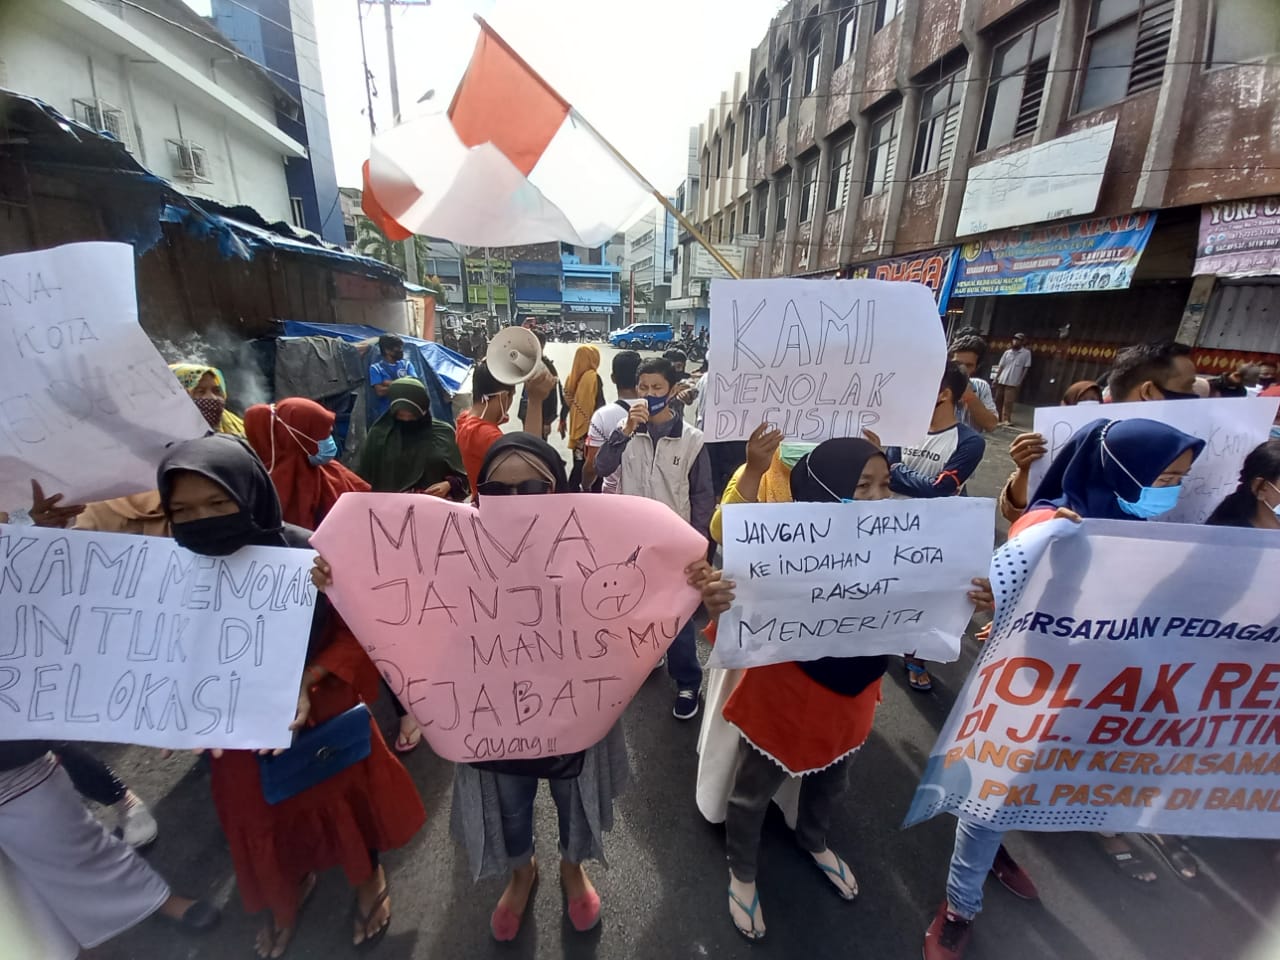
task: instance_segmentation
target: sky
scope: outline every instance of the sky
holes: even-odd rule
[[[433,0],[430,6],[397,6],[392,11],[402,117],[446,107],[470,56],[477,31],[472,15],[479,12],[536,70],[658,187],[672,193],[684,178],[687,164],[689,127],[702,123],[738,71],[746,71],[750,50],[761,41],[782,0]],[[355,0],[312,0],[338,181],[342,186],[361,186],[360,167],[368,155],[369,136]],[[365,4],[365,40],[377,91],[373,113],[380,128],[392,122],[383,7]],[[209,14],[209,0],[186,0],[199,14]],[[430,89],[435,96],[422,105],[415,102]]]

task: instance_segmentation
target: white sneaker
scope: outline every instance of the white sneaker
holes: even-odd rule
[[[115,833],[133,848],[142,848],[154,842],[158,835],[158,824],[146,804],[129,789],[123,799],[113,806],[117,819],[117,826]]]

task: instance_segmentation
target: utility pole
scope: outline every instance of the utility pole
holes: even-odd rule
[[[371,135],[376,135],[376,124],[374,116],[372,98],[372,77],[368,66],[368,62],[363,20],[363,0],[357,0],[357,10],[364,76],[367,105],[367,113]]]
[[[484,277],[485,277],[489,322],[496,324],[497,317],[493,292],[493,275],[490,254],[490,248],[486,246],[484,249],[485,261]]]
[[[401,120],[394,44],[391,0],[383,0],[387,48],[389,81],[393,119],[393,126],[397,125]],[[417,284],[419,280],[417,259],[416,236],[411,236],[402,242],[405,258],[405,274],[409,282]]]
[[[635,266],[630,267],[629,282],[629,325],[634,325],[635,321]]]

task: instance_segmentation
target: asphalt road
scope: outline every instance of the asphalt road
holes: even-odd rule
[[[750,945],[737,935],[728,918],[722,830],[704,823],[693,802],[698,723],[679,723],[670,714],[673,691],[664,674],[651,676],[624,718],[635,781],[617,805],[617,825],[606,841],[609,864],[590,869],[604,903],[602,926],[588,936],[575,933],[565,919],[553,869],[546,870],[517,942],[495,945],[488,932],[488,916],[502,889],[502,882],[472,883],[460,850],[448,833],[451,769],[424,746],[406,761],[429,810],[429,822],[409,846],[387,856],[395,914],[390,934],[374,953],[385,960],[491,958],[700,960],[704,958],[914,958],[943,889],[954,824],[945,816],[903,832],[898,828],[931,745],[973,659],[975,646],[969,640],[961,662],[937,668],[932,694],[911,693],[897,668],[889,674],[874,733],[853,764],[850,788],[836,816],[830,840],[856,870],[862,894],[855,904],[841,902],[793,841],[775,810],[765,827],[759,884],[769,939]],[[1275,843],[1218,840],[1193,841],[1204,867],[1200,880],[1188,884],[1162,868],[1159,882],[1147,888],[1124,878],[1106,862],[1093,838],[1082,834],[1011,834],[1008,844],[1040,885],[1041,903],[1023,903],[992,881],[969,954],[975,960],[1260,960],[1280,957]],[[211,898],[226,908],[223,925],[210,936],[189,937],[151,920],[90,954],[99,960],[250,957],[256,922],[239,908],[231,865],[209,798],[207,774],[190,756],[161,761],[155,751],[105,745],[99,750],[155,809],[162,835],[148,856],[180,892]],[[290,958],[350,957],[349,891],[340,874],[329,873],[304,915]],[[972,495],[993,496],[1009,470],[1008,432],[991,440],[986,461],[970,487]],[[545,789],[536,808],[546,867],[553,867],[554,812]],[[573,345],[554,344],[549,351],[564,374],[570,368]],[[381,703],[376,711],[388,732],[395,729],[390,709]],[[604,346],[606,381],[611,350]]]

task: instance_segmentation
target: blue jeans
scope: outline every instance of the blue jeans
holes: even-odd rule
[[[968,919],[972,919],[981,911],[983,902],[983,886],[1003,839],[1004,832],[957,817],[955,839],[946,888],[948,902],[955,912]]]
[[[697,656],[696,629],[692,617],[681,629],[667,652],[667,670],[679,691],[700,689],[702,677],[702,668]]]
[[[496,777],[499,805],[501,810],[503,839],[510,864],[515,868],[529,864],[534,852],[534,807],[540,778],[497,773]],[[557,809],[561,855],[567,850],[569,842],[573,781],[553,779],[547,781]]]

